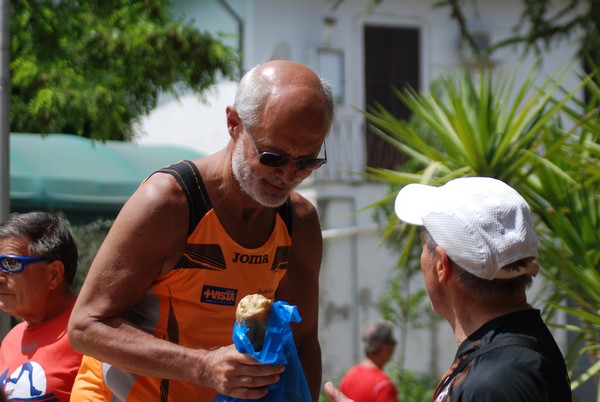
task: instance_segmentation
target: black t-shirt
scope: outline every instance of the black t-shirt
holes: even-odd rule
[[[539,310],[531,309],[508,314],[488,322],[466,339],[459,347],[453,365],[444,376],[433,398],[433,402],[572,402],[570,384],[563,357],[552,335],[542,319]],[[514,336],[530,338],[538,342],[544,353],[526,347],[515,345],[506,345],[489,351],[475,358],[469,363],[453,378],[448,376],[464,357],[480,348],[505,338]]]

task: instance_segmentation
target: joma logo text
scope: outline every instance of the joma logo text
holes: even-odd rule
[[[238,253],[236,252],[232,262],[235,263],[240,262],[244,264],[259,264],[268,263],[269,261],[268,254],[260,255],[250,255]]]

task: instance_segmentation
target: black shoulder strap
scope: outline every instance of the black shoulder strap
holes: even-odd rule
[[[187,198],[189,209],[189,221],[188,236],[192,233],[199,222],[202,218],[212,207],[208,194],[199,172],[195,164],[188,160],[183,160],[167,167],[158,170],[157,172],[167,173],[172,175],[178,182]],[[290,235],[292,234],[292,213],[291,200],[289,197],[285,203],[276,208],[276,212],[280,215],[286,226]]]
[[[183,160],[157,171],[159,172],[171,174],[178,182],[187,198],[189,210],[189,219],[188,236],[193,232],[201,219],[212,207],[205,187],[200,174],[195,164],[188,160]]]
[[[458,373],[459,373],[472,361],[476,358],[488,352],[502,347],[514,345],[529,348],[539,353],[544,359],[548,359],[548,351],[539,343],[535,340],[524,336],[514,335],[502,338],[487,345],[473,351],[464,356],[460,362],[447,377],[443,379],[443,384],[439,385],[435,392],[438,392],[445,388],[448,384],[452,382]]]
[[[472,352],[463,358],[458,366],[454,369],[449,378],[452,378],[460,372],[474,359],[492,350],[506,346],[512,345],[525,347],[536,351],[546,359],[547,351],[543,346],[534,339],[522,336],[510,336],[508,337],[502,338]]]
[[[291,237],[292,231],[292,213],[291,198],[288,197],[284,204],[276,208],[276,211],[280,216],[286,225],[288,232]]]

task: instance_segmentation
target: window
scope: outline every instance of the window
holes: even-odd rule
[[[377,103],[381,104],[384,108],[398,118],[410,118],[410,111],[403,104],[394,93],[394,88],[400,90],[408,85],[418,90],[420,81],[420,33],[418,29],[383,26],[364,26],[365,81],[366,109]],[[404,160],[404,156],[373,132],[367,127],[366,137],[367,151],[367,166],[378,168],[396,169]]]

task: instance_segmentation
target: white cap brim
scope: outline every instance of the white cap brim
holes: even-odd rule
[[[409,224],[423,226],[423,217],[429,213],[433,207],[433,203],[437,200],[439,187],[413,183],[402,188],[398,194],[395,201],[395,212],[399,219]]]

